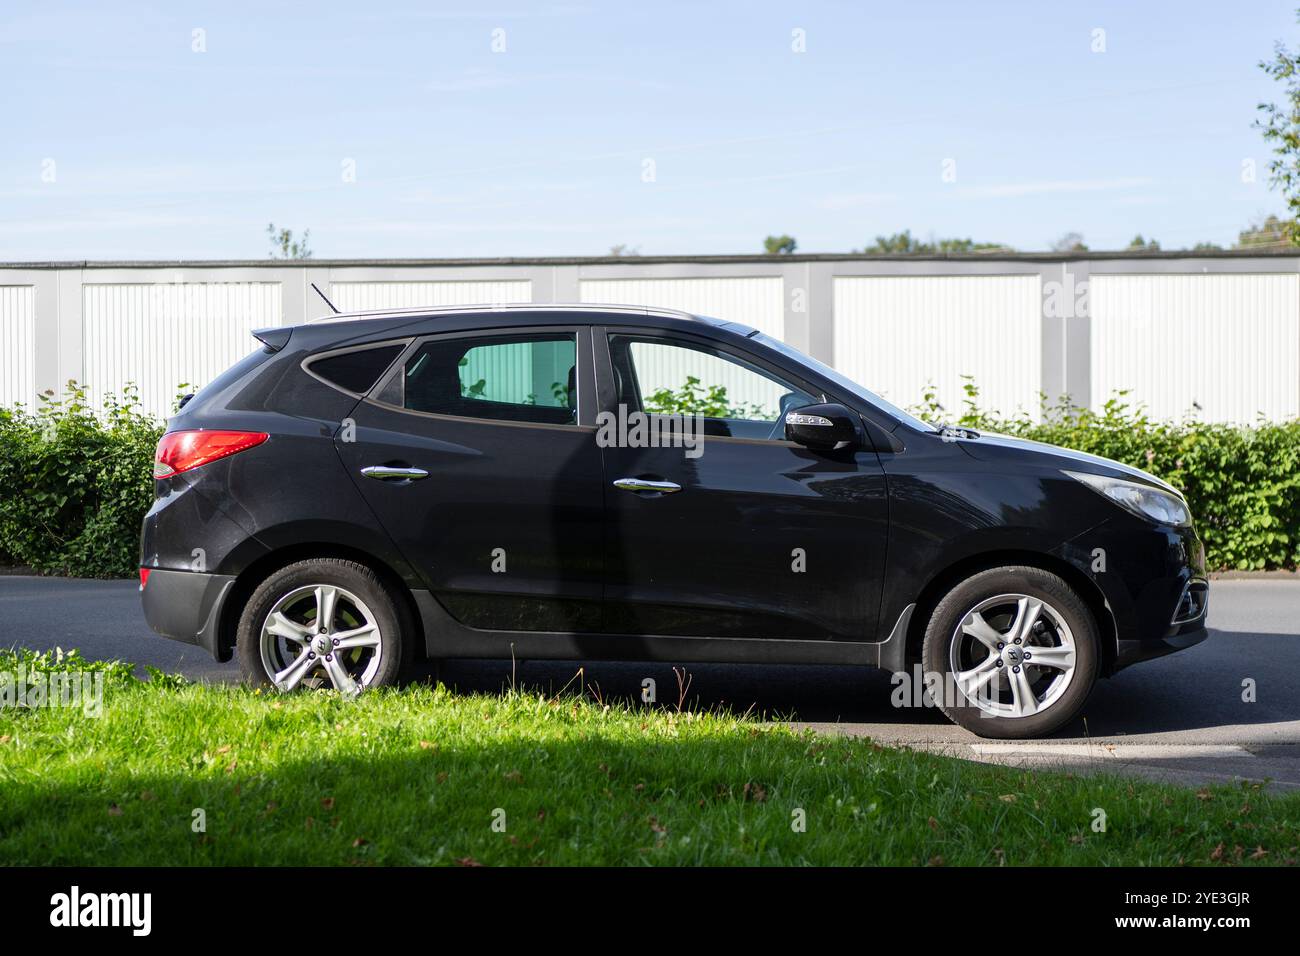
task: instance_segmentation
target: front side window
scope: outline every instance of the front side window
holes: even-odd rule
[[[706,435],[779,440],[784,434],[784,413],[791,408],[816,403],[815,399],[803,390],[758,367],[720,350],[679,340],[616,334],[609,338],[618,401],[630,411],[640,411],[652,415],[701,415],[704,420]]]
[[[550,424],[577,424],[576,341],[573,333],[544,333],[430,340],[418,348],[406,362],[401,375],[402,406],[409,410],[455,416]]]

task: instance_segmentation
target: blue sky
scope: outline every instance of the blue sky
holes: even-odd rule
[[[0,260],[264,257],[267,222],[309,229],[316,257],[600,255],[621,242],[648,254],[758,253],[767,233],[794,234],[802,252],[844,252],[906,227],[919,236],[968,236],[1037,251],[1067,231],[1081,232],[1092,249],[1122,247],[1138,231],[1171,248],[1206,240],[1228,245],[1246,223],[1285,205],[1267,184],[1268,150],[1252,124],[1257,103],[1278,93],[1256,65],[1278,39],[1300,46],[1295,2],[887,3],[532,3],[522,0],[403,3],[31,3],[7,0],[0,8],[0,87],[5,119],[0,148]],[[1256,182],[1242,182],[1247,159],[1257,165]],[[1105,52],[1093,52],[1095,29],[1105,30]],[[795,29],[804,30],[806,51],[792,50]]]

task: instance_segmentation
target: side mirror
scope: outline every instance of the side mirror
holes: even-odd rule
[[[856,442],[859,437],[858,417],[847,408],[837,403],[828,403],[806,406],[788,411],[784,418],[786,440],[817,450],[830,450],[842,442]]]

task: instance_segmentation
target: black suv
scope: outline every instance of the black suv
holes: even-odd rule
[[[1052,732],[1077,713],[1100,675],[1204,640],[1207,597],[1203,551],[1182,496],[1158,478],[1114,462],[1049,446],[922,422],[814,360],[746,326],[644,307],[531,305],[355,314],[255,333],[262,345],[198,393],[170,422],[154,461],[157,498],[142,525],[141,588],[147,621],[161,634],[203,647],[223,662],[236,652],[248,681],[271,688],[331,687],[345,694],[395,682],[416,656],[845,664],[870,665],[921,678],[928,700],[982,737],[1026,737]]]

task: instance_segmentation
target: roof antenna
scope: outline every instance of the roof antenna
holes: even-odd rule
[[[340,314],[340,310],[336,307],[334,305],[320,288],[314,283],[310,283],[311,287],[320,297],[331,310],[335,314]]]

